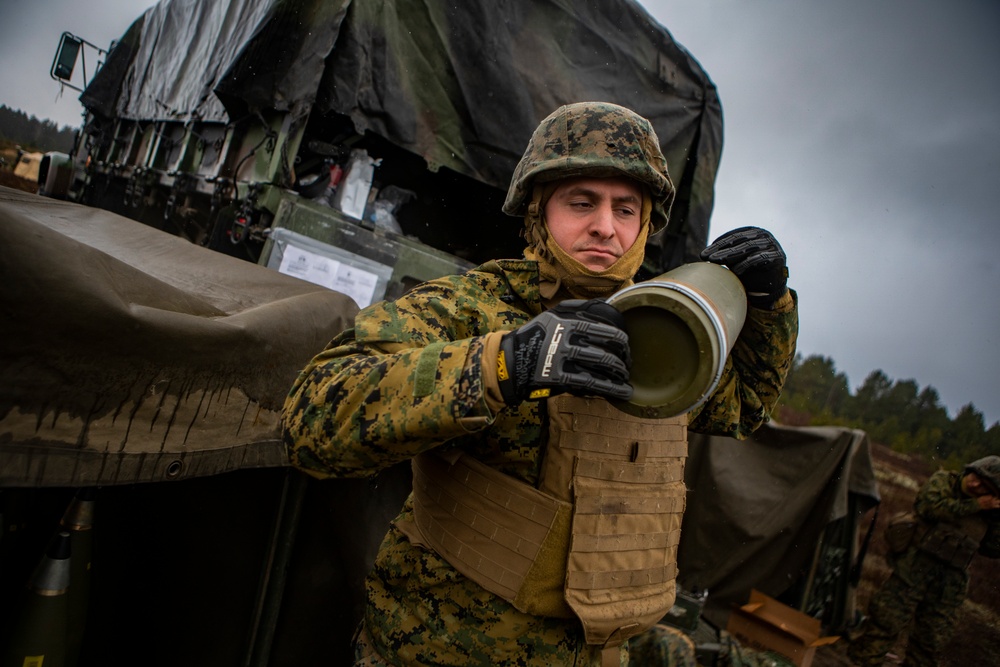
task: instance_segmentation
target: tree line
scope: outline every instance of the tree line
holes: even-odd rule
[[[937,390],[931,386],[921,388],[914,379],[893,380],[880,370],[872,371],[853,394],[850,389],[846,375],[838,372],[832,358],[815,355],[804,358],[798,354],[794,360],[779,403],[777,414],[780,420],[805,425],[836,425],[864,429],[874,441],[902,453],[918,455],[927,460],[946,467],[959,468],[966,463],[1000,451],[1000,421],[986,429],[984,415],[971,403],[964,405],[952,419],[942,404]]]
[[[57,151],[68,153],[72,150],[74,142],[74,129],[68,126],[60,128],[52,121],[39,119],[34,116],[30,116],[19,110],[14,110],[4,105],[0,105],[0,139],[19,145],[25,150],[38,152]]]

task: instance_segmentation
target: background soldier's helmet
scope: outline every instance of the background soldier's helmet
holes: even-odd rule
[[[535,182],[546,182],[569,177],[596,177],[627,176],[648,186],[653,202],[651,217],[652,234],[666,225],[675,192],[657,136],[649,121],[630,110],[614,104],[597,102],[585,102],[562,106],[543,120],[533,133],[525,152],[514,172],[503,209],[505,213],[515,216],[525,215]]]
[[[986,482],[993,488],[994,492],[1000,492],[1000,456],[994,455],[989,455],[968,464],[965,468],[965,472],[973,472]]]

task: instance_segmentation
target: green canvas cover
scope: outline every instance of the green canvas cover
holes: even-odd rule
[[[791,606],[808,611],[810,598],[818,591],[822,579],[833,579],[826,608],[834,601],[853,603],[849,593],[849,571],[858,557],[857,533],[860,516],[880,501],[867,434],[863,430],[832,426],[794,427],[771,423],[763,426],[746,441],[690,433],[689,457],[685,473],[688,495],[678,556],[679,580],[684,587],[709,591],[704,615],[721,627],[732,608],[746,603],[751,588],[777,598],[796,586]],[[826,532],[830,525],[843,524],[839,544]],[[834,628],[854,617],[824,618]],[[820,547],[831,548],[821,555]]]
[[[214,251],[105,211],[0,187],[0,223],[7,239],[0,247],[0,304],[0,486],[93,486],[169,480],[215,474],[238,469],[287,465],[280,438],[279,415],[284,397],[300,369],[340,331],[351,323],[358,306],[347,296]]]

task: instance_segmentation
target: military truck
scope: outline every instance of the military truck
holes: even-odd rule
[[[706,241],[722,133],[721,105],[714,86],[698,64],[638,3],[628,0],[609,3],[531,2],[490,3],[237,0],[220,10],[215,3],[174,0],[151,7],[118,40],[80,97],[87,114],[73,158],[74,176],[65,193],[49,193],[120,213],[213,249],[281,269],[284,247],[306,244],[378,276],[374,298],[397,296],[413,283],[498,256],[518,256],[521,250],[516,223],[499,211],[513,169],[536,123],[563,102],[610,99],[636,110],[654,123],[680,192],[667,232],[650,242],[648,271],[658,273],[693,257]],[[59,79],[72,77],[71,56],[83,40],[66,33],[51,72]]]
[[[695,59],[634,0],[582,3],[561,0],[335,0],[163,0],[145,12],[109,49],[102,66],[80,94],[86,116],[71,156],[53,163],[41,198],[0,190],[0,216],[9,235],[0,259],[6,334],[0,341],[0,490],[5,530],[0,546],[0,628],[24,616],[16,600],[74,497],[95,509],[87,534],[85,586],[74,585],[66,653],[82,664],[215,665],[350,664],[350,639],[360,615],[363,579],[386,527],[409,490],[409,468],[396,467],[371,480],[315,481],[289,468],[278,421],[282,400],[299,369],[370,302],[400,295],[415,283],[521,251],[520,222],[499,213],[510,175],[537,121],[563,103],[601,99],[629,106],[653,122],[679,192],[667,231],[649,241],[643,274],[650,277],[696,257],[706,241],[723,136],[717,89]],[[778,488],[768,466],[776,447],[794,449],[814,473],[778,499],[781,509],[797,508],[786,525],[761,528],[756,512],[778,515],[750,484],[728,478],[714,465],[730,443],[692,443],[689,507],[698,518],[681,550],[692,587],[707,588],[718,619],[754,585],[775,596],[786,592],[804,610],[826,595],[843,601],[858,517],[873,496],[866,437],[848,429],[808,432],[775,427],[741,450],[766,489]],[[86,39],[66,34],[52,66],[53,77],[67,81]],[[719,498],[754,510],[749,517],[724,516],[710,509]],[[740,533],[714,523],[745,521]]]

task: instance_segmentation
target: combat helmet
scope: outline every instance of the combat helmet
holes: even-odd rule
[[[995,492],[1000,492],[1000,456],[994,455],[989,455],[969,463],[965,468],[965,473],[973,472],[991,486]]]
[[[635,179],[649,188],[653,201],[651,216],[651,233],[659,232],[666,225],[675,192],[655,131],[649,121],[627,108],[604,102],[584,102],[562,106],[543,120],[535,130],[521,159],[514,172],[503,209],[510,216],[524,216],[535,183],[580,176],[625,176]]]

